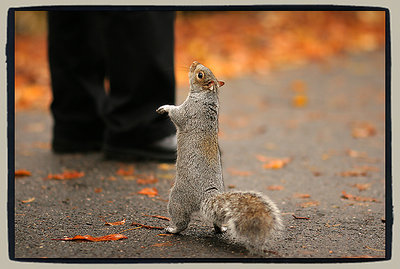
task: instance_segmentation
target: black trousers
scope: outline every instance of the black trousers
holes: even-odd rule
[[[163,11],[159,12],[129,11],[50,11],[48,15],[48,47],[53,99],[51,110],[54,119],[53,142],[73,141],[84,143],[91,141],[104,142],[113,146],[135,146],[153,142],[174,133],[175,128],[167,117],[159,115],[155,111],[160,105],[175,103],[174,54],[174,31],[174,13]],[[110,90],[105,92],[105,79],[109,80]]]

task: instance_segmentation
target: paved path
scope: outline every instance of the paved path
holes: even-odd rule
[[[220,141],[227,189],[263,191],[281,208],[286,229],[282,237],[270,250],[270,258],[296,258],[383,257],[385,253],[384,131],[384,52],[377,52],[350,57],[339,58],[329,62],[275,72],[257,79],[250,77],[228,80],[221,91]],[[166,209],[169,188],[173,182],[174,168],[156,163],[122,163],[103,160],[101,154],[54,156],[49,148],[51,119],[48,113],[28,111],[16,113],[16,169],[26,169],[32,172],[32,176],[15,179],[15,258],[240,258],[256,258],[239,245],[230,244],[223,236],[214,234],[211,226],[197,218],[183,234],[178,236],[165,236],[161,230],[140,228],[133,230],[132,222],[165,227],[168,221],[144,215],[168,216]],[[100,236],[122,232],[129,239],[105,242],[64,242],[51,239],[84,235]],[[84,177],[67,180],[44,179],[50,174],[60,173],[65,170],[75,170],[86,173]],[[263,167],[271,157],[290,161],[281,169],[267,169]],[[306,95],[307,102],[304,107],[293,106],[293,96]],[[144,187],[156,188],[159,194],[154,197],[137,194]],[[148,178],[152,174],[159,182],[143,185],[137,178]],[[121,168],[128,171],[133,166],[135,176],[120,175],[116,172]],[[127,223],[117,226],[106,226],[104,221],[114,222],[123,220]],[[179,103],[186,97],[186,88],[178,91]],[[354,138],[361,135],[367,138]],[[305,100],[300,98],[298,104]]]

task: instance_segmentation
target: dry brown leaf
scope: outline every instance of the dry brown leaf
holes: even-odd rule
[[[26,200],[21,200],[22,203],[29,203],[34,201],[35,199],[35,197],[31,197],[33,198],[30,198]]]
[[[357,184],[353,184],[352,187],[354,187],[358,189],[359,191],[363,191],[369,189],[371,185],[371,183],[363,183],[365,184],[359,183],[355,183]]]
[[[163,163],[162,163],[158,165],[158,169],[165,171],[167,171],[175,169],[175,164]]]
[[[276,159],[271,160],[263,165],[263,168],[266,169],[280,169],[282,168],[292,160],[289,158],[274,158]]]
[[[292,104],[293,106],[298,108],[303,107],[305,107],[306,106],[308,102],[308,98],[307,95],[303,95],[299,94],[297,95],[295,95],[292,100]]]
[[[69,171],[65,171],[61,174],[49,174],[47,177],[47,179],[63,180],[68,179],[73,179],[80,178],[84,176],[85,176],[85,174],[84,172],[80,172],[73,170]]]
[[[304,208],[316,206],[320,205],[319,204],[319,202],[317,201],[308,201],[310,202],[305,202],[298,205]]]
[[[362,170],[351,170],[349,171],[345,171],[340,173],[341,176],[344,177],[352,177],[367,176],[367,172]]]
[[[96,188],[98,187],[94,188],[94,192],[96,193],[100,193],[104,190],[101,188]]]
[[[349,156],[353,158],[366,158],[368,157],[366,152],[361,152],[354,150],[350,149],[349,148],[346,152],[348,156]]]
[[[233,176],[244,176],[242,177],[250,176],[254,173],[250,171],[248,171],[238,170],[234,168],[233,169],[232,167],[227,169],[228,173],[232,175]]]
[[[310,194],[300,193],[295,193],[293,196],[296,198],[307,199],[305,198],[310,198],[311,196]]]
[[[376,129],[372,124],[367,122],[362,122],[364,123],[359,123],[355,125],[352,129],[352,136],[355,138],[366,138],[372,136],[376,134]]]
[[[154,188],[144,188],[138,192],[138,194],[145,195],[147,195],[149,197],[154,197],[158,195],[158,191],[157,189],[153,187]]]
[[[380,202],[377,199],[370,197],[355,196],[351,194],[349,194],[344,191],[342,191],[342,193],[341,197],[345,199],[356,201],[363,202]]]
[[[230,184],[226,186],[230,189],[236,188],[236,185]]]
[[[280,185],[271,185],[267,187],[268,190],[275,191],[279,191],[284,189],[284,186]]]
[[[142,215],[145,216],[152,217],[164,220],[170,221],[170,218],[164,216],[156,215]]]
[[[116,174],[122,176],[132,176],[134,173],[134,167],[132,166],[130,166],[127,168],[122,167],[117,170]]]
[[[31,176],[31,172],[27,170],[23,169],[18,169],[20,170],[15,170],[15,177],[18,177]]]
[[[125,224],[126,220],[126,219],[125,217],[122,221],[112,222],[107,222],[103,219],[105,221],[105,225],[110,226],[116,226]]]
[[[89,241],[93,242],[106,241],[114,241],[128,238],[127,236],[120,234],[111,234],[106,236],[94,237],[89,235],[85,235],[83,236],[79,235],[72,237],[67,237],[59,239],[52,239],[52,240],[71,241]]]
[[[151,175],[147,177],[143,176],[139,176],[136,180],[136,183],[139,184],[144,185],[149,184],[153,184],[158,182],[158,179],[153,175]]]

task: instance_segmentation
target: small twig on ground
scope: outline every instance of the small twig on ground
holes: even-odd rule
[[[293,214],[291,215],[296,219],[304,219],[308,220],[311,218],[307,217],[298,217]]]

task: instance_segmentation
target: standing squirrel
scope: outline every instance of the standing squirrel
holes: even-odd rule
[[[177,129],[177,146],[176,179],[170,193],[168,207],[172,225],[166,228],[167,232],[176,234],[186,229],[194,212],[200,212],[203,217],[212,222],[217,233],[226,231],[234,241],[244,244],[252,252],[258,252],[263,251],[270,237],[282,229],[280,212],[274,203],[265,195],[255,192],[245,191],[224,192],[221,158],[218,142],[218,122],[219,104],[218,95],[219,87],[223,86],[224,82],[218,81],[210,69],[195,61],[191,64],[189,73],[190,87],[189,95],[180,106],[164,105],[157,109],[159,114],[167,113]]]

